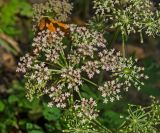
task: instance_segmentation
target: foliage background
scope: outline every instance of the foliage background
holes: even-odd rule
[[[0,0],[0,133],[22,133],[26,132],[31,133],[47,133],[60,132],[64,125],[60,120],[61,111],[56,108],[49,108],[41,101],[36,99],[32,102],[27,101],[25,95],[24,82],[22,76],[15,72],[16,67],[19,57],[25,53],[31,48],[31,44],[33,36],[32,27],[32,4],[36,2],[40,2],[40,0]],[[150,77],[141,91],[137,92],[135,89],[131,89],[126,95],[125,93],[123,99],[115,103],[103,104],[98,105],[101,111],[100,114],[101,118],[100,120],[103,124],[111,129],[118,128],[122,121],[119,115],[127,115],[126,111],[129,103],[145,106],[150,104],[149,94],[150,95],[156,96],[159,100],[160,96],[160,39],[158,38],[145,37],[145,44],[139,44],[138,36],[134,35],[129,40],[127,44],[127,55],[135,56],[140,59],[139,64],[143,65],[146,69],[146,72]],[[71,0],[74,4],[74,13],[72,16],[72,22],[79,24],[85,23],[92,15],[94,11],[92,9],[92,0]],[[89,86],[85,86],[88,90],[84,95],[91,95],[93,98],[96,95],[89,90]],[[121,45],[119,40],[112,45],[119,50]],[[158,1],[153,1],[157,4],[158,4]],[[107,35],[112,37],[112,35]]]

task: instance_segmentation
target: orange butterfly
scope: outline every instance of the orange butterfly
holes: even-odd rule
[[[69,29],[68,25],[64,23],[57,21],[49,17],[44,17],[42,18],[41,18],[38,24],[38,29],[40,30],[44,30],[48,29],[49,31],[54,32],[58,29],[56,28],[60,28],[63,32],[68,33]]]

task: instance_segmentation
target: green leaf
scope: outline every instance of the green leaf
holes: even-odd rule
[[[29,123],[26,124],[26,128],[28,132],[29,133],[44,133],[44,132],[41,127],[35,124]]]
[[[21,82],[17,80],[13,80],[12,83],[12,85],[11,90],[15,92],[19,91],[24,92],[24,87],[23,80],[21,80]]]
[[[11,104],[15,103],[19,101],[18,97],[14,95],[11,95],[10,97],[9,95],[8,102]]]
[[[81,95],[87,98],[94,97],[92,98],[97,99],[98,97],[97,96],[98,92],[95,90],[96,89],[92,87],[87,85],[88,84],[83,84],[82,89],[84,92],[80,93],[83,94]]]
[[[43,113],[44,117],[48,120],[50,121],[53,120],[55,121],[60,118],[61,114],[61,113],[59,109],[55,107],[50,107],[52,108],[45,106]]]
[[[31,5],[30,4],[26,2],[22,2],[19,8],[20,8],[20,14],[24,16],[31,17],[32,17],[33,14]]]
[[[28,133],[45,133],[43,131],[39,130],[31,130],[33,131],[28,131]]]
[[[17,15],[18,14],[29,17],[33,16],[32,15],[32,8],[28,1],[26,0],[10,0],[7,2],[5,2],[4,6],[1,7],[0,12],[0,27],[4,33],[8,34],[9,35],[14,36],[20,33],[22,32],[16,28],[17,24],[17,21],[19,21]]]
[[[123,121],[124,120],[120,118],[120,114],[117,113],[113,111],[107,111],[104,115],[103,117],[105,122],[109,123],[112,128],[115,127],[119,127],[122,123]]]
[[[0,33],[3,33],[3,31],[0,27]]]
[[[54,132],[55,130],[55,126],[51,125],[52,124],[45,123],[45,126],[48,132]]]
[[[6,124],[2,123],[0,123],[0,129],[1,133],[6,133],[7,131]]]
[[[0,102],[0,112],[3,112],[5,108],[5,104],[1,101]]]

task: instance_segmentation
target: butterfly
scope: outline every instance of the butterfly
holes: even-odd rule
[[[60,28],[63,32],[67,34],[69,30],[69,28],[67,24],[57,21],[49,17],[42,17],[39,22],[38,25],[38,30],[40,30],[40,31],[48,29],[49,31],[54,32],[58,29],[56,28]]]

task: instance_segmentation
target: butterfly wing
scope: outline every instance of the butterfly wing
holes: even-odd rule
[[[48,23],[50,24],[46,23],[46,27],[49,31],[54,32],[56,31],[56,29],[53,24],[54,23]]]
[[[40,20],[38,24],[38,29],[40,30],[44,30],[46,25],[46,21],[45,18],[44,18],[40,19]]]
[[[38,25],[38,30],[46,30],[47,29],[52,32],[55,32],[57,28],[59,28],[66,34],[70,33],[69,32],[69,28],[67,24],[57,21],[49,17],[45,17],[41,18],[41,19]]]

